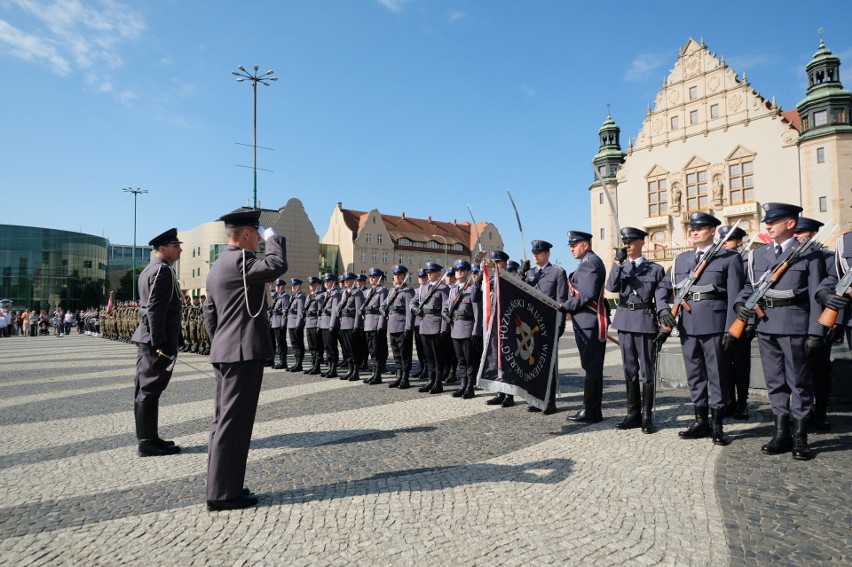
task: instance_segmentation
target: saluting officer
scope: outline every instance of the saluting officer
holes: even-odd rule
[[[266,283],[287,271],[286,238],[275,235],[275,231],[259,226],[260,209],[229,213],[219,219],[225,223],[228,245],[210,269],[206,283],[208,297],[204,305],[204,319],[212,342],[210,358],[216,377],[215,412],[211,427],[208,455],[207,504],[209,510],[239,509],[255,505],[258,501],[244,486],[246,465],[262,380],[265,361],[273,355],[273,347],[264,311],[266,307]],[[265,241],[265,257],[259,260],[254,254],[262,237]]]
[[[411,308],[415,292],[407,284],[408,269],[403,265],[396,265],[392,267],[393,281],[393,289],[387,296],[382,306],[380,316],[386,319],[387,331],[390,335],[390,341],[396,369],[396,380],[389,385],[390,388],[408,389],[410,387],[409,380],[409,375],[411,368],[413,329],[414,329],[414,316]]]
[[[297,278],[291,278],[291,295],[290,304],[286,313],[286,327],[288,331],[290,342],[294,349],[294,363],[287,370],[291,372],[303,372],[303,361],[305,352],[304,337],[304,319],[302,316],[305,306],[306,296],[301,290],[303,282]]]
[[[342,348],[344,361],[348,361],[349,368],[346,374],[340,377],[341,380],[355,381],[359,379],[361,354],[359,350],[361,345],[358,336],[363,331],[363,322],[360,316],[364,300],[363,293],[360,288],[354,287],[357,277],[354,273],[348,272],[344,276],[344,289],[338,312],[340,319],[340,341]]]
[[[427,373],[430,382],[417,390],[422,393],[438,394],[444,391],[441,381],[447,361],[441,357],[441,334],[443,322],[441,315],[443,303],[448,293],[447,286],[441,282],[441,278],[443,267],[436,263],[429,263],[426,267],[429,282],[420,288],[426,290],[420,294],[420,300],[417,307],[417,314],[420,319],[420,333],[425,352]]]
[[[531,251],[534,257],[535,267],[530,269],[526,273],[526,282],[560,304],[564,304],[568,299],[569,294],[567,276],[564,269],[560,266],[553,265],[549,261],[552,244],[543,240],[533,240],[531,244]],[[559,385],[558,372],[558,340],[557,341],[557,352],[553,354],[557,359],[551,378],[550,394],[547,406],[542,413],[548,415],[556,412],[555,397]],[[558,332],[559,339],[564,333],[566,321],[562,317]],[[527,410],[531,412],[540,412],[539,408],[529,405]]]
[[[751,362],[751,344],[756,332],[754,324],[747,324],[741,336],[735,343],[731,351],[727,368],[729,377],[727,390],[728,398],[725,409],[725,417],[732,417],[739,420],[748,419],[747,399],[750,382]],[[728,235],[728,240],[723,244],[724,248],[739,253],[742,258],[741,246],[746,233],[738,227],[731,232],[731,226],[720,226],[717,231],[720,239],[724,239]],[[743,257],[744,269],[746,269],[747,260]]]
[[[818,288],[826,274],[824,259],[819,251],[812,249],[794,261],[768,292],[761,304],[766,316],[756,320],[756,330],[767,391],[775,418],[775,434],[769,442],[760,448],[764,454],[773,455],[791,451],[795,460],[810,460],[812,456],[807,440],[807,420],[811,411],[813,391],[811,374],[807,359],[815,355],[822,346],[823,329],[816,321],[820,307],[816,299]],[[762,221],[773,242],[750,252],[748,267],[748,281],[737,298],[735,310],[739,318],[746,320],[755,318],[755,312],[744,305],[762,275],[783,262],[799,244],[793,233],[802,207],[784,203],[767,203],[763,206],[765,213]],[[791,439],[790,427],[791,415],[793,423],[793,435]]]
[[[325,293],[321,304],[319,326],[322,332],[323,345],[327,362],[329,367],[321,376],[331,378],[338,377],[337,370],[339,359],[338,343],[339,325],[338,308],[341,297],[341,292],[338,286],[338,275],[328,272],[324,277]]]
[[[572,255],[580,264],[568,277],[568,297],[563,304],[563,311],[571,315],[574,334],[581,360],[581,367],[585,370],[583,408],[574,415],[567,418],[571,421],[596,423],[602,420],[603,369],[606,337],[609,323],[609,318],[603,292],[606,275],[603,262],[593,251],[591,245],[592,234],[580,231],[568,231],[568,241]]]
[[[696,250],[682,253],[675,258],[672,267],[657,288],[656,300],[660,324],[670,328],[678,325],[683,357],[691,398],[694,405],[695,421],[689,428],[677,434],[684,439],[711,438],[715,445],[728,445],[730,441],[723,431],[724,409],[727,395],[728,357],[736,339],[726,331],[734,321],[733,305],[744,282],[743,264],[739,254],[729,250],[720,250],[712,259],[692,287],[687,299],[691,310],[681,309],[678,324],[667,306],[673,291],[681,287],[692,271],[714,244],[716,229],[721,223],[716,217],[701,211],[690,213],[691,236]],[[712,418],[708,423],[708,412]]]
[[[306,374],[313,375],[317,375],[321,373],[321,365],[323,360],[324,350],[322,332],[319,324],[322,308],[325,298],[325,293],[322,289],[322,282],[317,276],[311,276],[307,279],[310,292],[311,293],[307,296],[303,320],[307,334],[308,349],[312,355],[311,363],[311,367],[305,371]]]
[[[647,260],[641,253],[648,233],[635,227],[623,227],[620,232],[621,240],[625,247],[616,250],[615,259],[606,284],[607,291],[619,294],[619,300],[612,326],[617,328],[627,391],[627,415],[615,428],[625,430],[641,427],[643,433],[652,433],[656,431],[653,421],[653,411],[657,349],[654,342],[658,329],[656,318],[655,299],[656,288],[664,276],[664,269],[659,264]]]
[[[138,280],[141,319],[131,339],[137,346],[137,366],[134,399],[135,421],[139,456],[159,456],[179,453],[181,449],[172,442],[161,439],[158,434],[158,409],[160,396],[170,381],[173,366],[169,357],[177,356],[180,333],[181,295],[177,278],[172,266],[180,257],[182,250],[176,228],[172,228],[152,239],[149,244],[155,251],[154,258],[140,273]]]
[[[271,325],[275,347],[275,351],[273,368],[278,369],[286,369],[287,345],[286,332],[287,334],[287,311],[289,307],[290,300],[290,296],[285,290],[286,282],[282,279],[275,280],[275,289],[272,295],[272,310]]]
[[[473,340],[475,329],[481,326],[481,316],[482,293],[480,288],[475,284],[471,274],[471,264],[465,260],[457,260],[453,265],[456,283],[451,287],[443,306],[443,313],[450,329],[451,340],[458,365],[458,370],[461,374],[462,386],[451,395],[468,399],[475,397],[474,390],[478,357]]]
[[[368,272],[370,288],[365,297],[362,315],[364,331],[366,338],[368,352],[373,361],[372,374],[364,381],[370,384],[377,384],[382,383],[381,375],[386,367],[388,355],[387,330],[387,319],[381,315],[380,310],[388,294],[388,290],[384,285],[385,273],[380,269],[373,267]]]
[[[418,364],[418,368],[415,372],[411,373],[411,378],[421,378],[428,379],[428,373],[426,373],[426,362],[425,347],[420,332],[420,317],[415,316],[413,324],[414,332],[414,345],[416,349]],[[411,310],[416,310],[426,293],[428,281],[428,275],[426,269],[421,269],[417,271],[418,283],[418,287],[415,291],[415,296],[412,301]]]

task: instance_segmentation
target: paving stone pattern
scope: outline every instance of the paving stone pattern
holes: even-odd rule
[[[549,416],[528,413],[524,402],[508,409],[484,405],[490,394],[480,393],[473,401],[450,398],[455,386],[436,396],[363,384],[266,369],[248,465],[247,483],[260,497],[260,506],[242,511],[209,513],[204,504],[208,430],[213,408],[213,380],[179,363],[160,408],[160,433],[184,448],[178,456],[142,459],[136,456],[132,403],[135,347],[81,335],[0,339],[0,489],[0,565],[658,565],[849,564],[852,559],[852,434],[852,407],[836,403],[833,434],[811,435],[817,458],[809,463],[759,455],[759,447],[771,434],[771,415],[764,398],[754,400],[751,420],[727,426],[735,441],[729,448],[714,447],[708,440],[682,441],[676,435],[693,413],[684,389],[663,389],[658,396],[659,434],[614,430],[624,412],[624,389],[617,346],[608,345],[603,423],[587,426],[566,423],[565,417],[581,407],[583,375],[570,333],[561,339],[559,413]],[[204,356],[181,354],[181,359],[205,372],[213,373]]]

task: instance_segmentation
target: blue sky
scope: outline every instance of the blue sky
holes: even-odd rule
[[[819,44],[818,28],[824,27],[826,45],[842,58],[841,78],[852,88],[852,32],[845,20],[849,3],[748,2],[682,3],[668,13],[671,3],[468,0],[282,0],[277,2],[202,0],[0,0],[0,58],[4,107],[0,143],[0,223],[44,226],[102,235],[119,244],[133,241],[133,200],[122,187],[149,189],[138,201],[138,243],[172,226],[188,229],[247,203],[252,194],[252,171],[234,164],[251,165],[252,123],[252,87],[230,75],[240,65],[274,70],[279,82],[258,89],[258,146],[258,167],[274,171],[258,173],[258,198],[262,207],[277,208],[294,196],[302,200],[321,238],[337,201],[349,208],[447,220],[468,220],[468,202],[479,220],[496,223],[513,258],[524,250],[505,189],[513,191],[528,239],[541,238],[554,243],[553,259],[571,265],[565,231],[590,229],[588,187],[593,178],[590,161],[598,148],[597,132],[607,114],[607,103],[622,131],[622,143],[639,131],[646,109],[688,38],[702,39],[738,73],[746,71],[753,88],[788,111],[805,96],[804,68]]]

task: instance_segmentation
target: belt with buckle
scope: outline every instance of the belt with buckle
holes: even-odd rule
[[[650,309],[654,307],[654,302],[638,302],[634,303],[623,302],[619,303],[619,307],[624,307],[631,311],[646,309]]]
[[[772,308],[781,307],[800,304],[803,303],[803,299],[800,297],[794,297],[790,298],[779,298],[781,299],[764,298],[762,303],[764,308]]]
[[[691,293],[687,295],[687,300],[694,301],[703,301],[715,299],[727,299],[727,293],[722,293],[715,291],[710,292],[703,292]]]

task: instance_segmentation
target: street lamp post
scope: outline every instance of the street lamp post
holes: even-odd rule
[[[136,238],[137,216],[137,198],[139,194],[144,194],[148,193],[148,190],[128,188],[123,188],[122,192],[132,193],[134,197],[134,212],[133,235],[132,264],[131,281],[132,279],[132,301],[136,302],[136,276],[135,271],[136,263],[135,259],[136,251]]]
[[[269,81],[278,81],[277,77],[271,76],[274,70],[269,70],[263,74],[258,74],[259,69],[259,65],[253,65],[254,74],[249,73],[243,66],[238,66],[239,72],[232,72],[232,75],[236,76],[236,82],[242,82],[246,80],[250,80],[253,88],[253,156],[253,208],[257,210],[257,108],[257,84],[260,83],[266,86],[270,85]]]
[[[445,237],[441,235],[434,234],[430,235],[433,237],[440,238],[443,240],[444,244],[444,267],[447,268],[448,260],[448,245]]]

